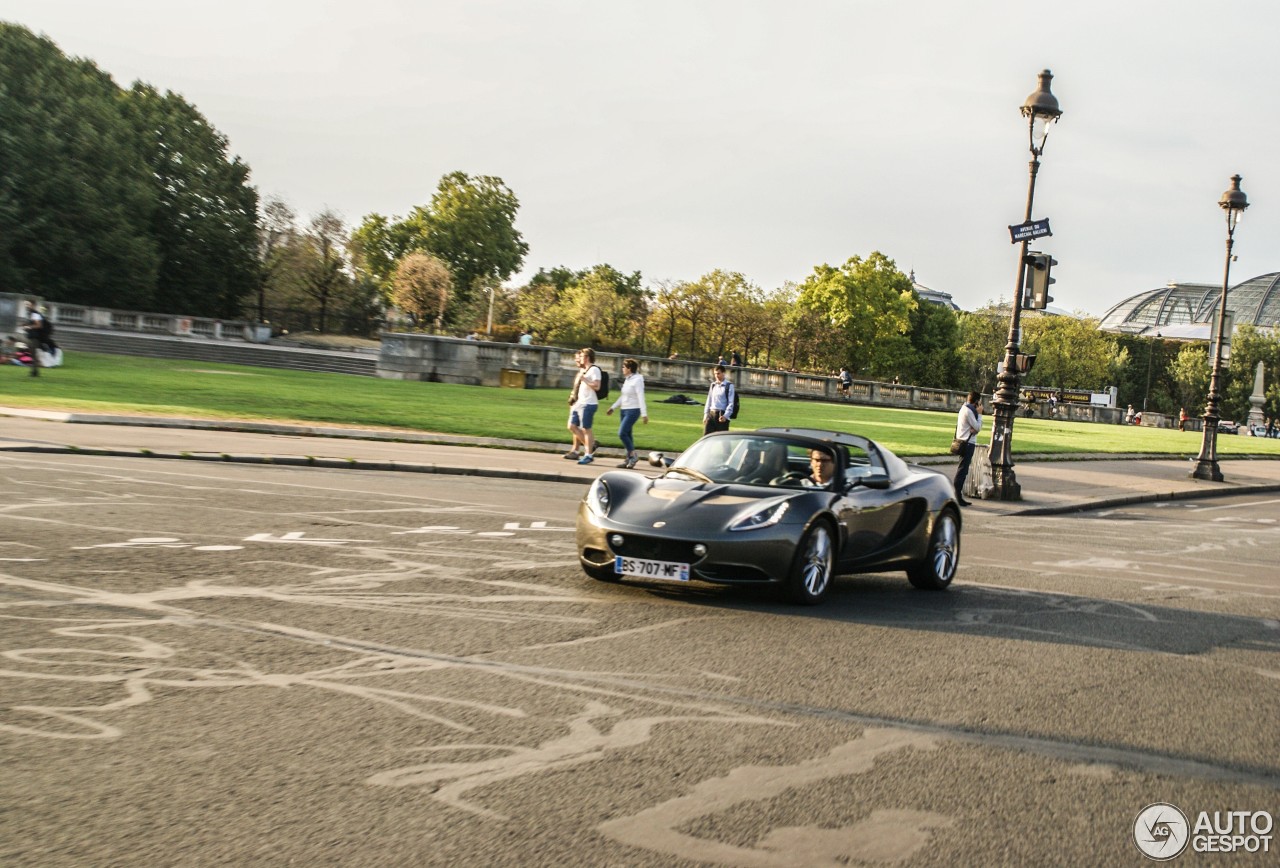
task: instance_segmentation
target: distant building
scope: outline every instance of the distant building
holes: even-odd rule
[[[1100,330],[1134,334],[1149,334],[1158,331],[1165,338],[1193,340],[1209,340],[1211,328],[1221,304],[1222,285],[1170,282],[1167,286],[1132,296],[1114,306],[1103,315],[1099,323]],[[1280,271],[1255,277],[1229,288],[1227,295],[1227,309],[1234,314],[1234,326],[1249,323],[1259,328],[1274,329],[1280,326]]]
[[[955,304],[951,294],[924,286],[916,281],[913,269],[909,276],[914,289],[923,301],[947,307],[954,311],[960,311],[959,306]]]

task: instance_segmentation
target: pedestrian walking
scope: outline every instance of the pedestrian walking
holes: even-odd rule
[[[852,382],[852,377],[847,367],[843,366],[839,370],[838,379],[839,391],[844,399],[849,399]]]
[[[52,324],[42,310],[28,303],[28,321],[24,329],[32,359],[30,366],[30,376],[39,376],[41,367],[45,365],[46,359],[51,367],[55,364],[53,357],[57,348],[52,339],[53,328]]]
[[[731,358],[730,363],[731,366],[742,366],[742,360],[740,355],[738,351],[734,350],[731,354]]]
[[[628,358],[623,361],[624,378],[617,401],[606,411],[606,415],[612,415],[615,409],[620,410],[620,421],[618,436],[626,450],[626,456],[620,467],[631,469],[636,466],[638,459],[632,432],[637,420],[642,420],[647,426],[648,416],[644,390],[644,377],[638,373],[639,364],[634,358]]]
[[[735,404],[735,389],[732,383],[726,379],[726,366],[717,364],[713,369],[713,381],[709,388],[704,410],[704,435],[718,431],[728,431]]]
[[[1185,432],[1185,428],[1186,424],[1189,419],[1189,416],[1184,406],[1180,410],[1178,427],[1180,432]]]
[[[570,412],[567,426],[573,436],[572,448],[563,457],[567,459],[576,459],[579,464],[585,465],[593,462],[596,443],[593,431],[593,421],[599,402],[597,390],[603,378],[601,370],[595,363],[595,352],[590,348],[582,348],[574,357],[579,369],[570,396]]]
[[[982,426],[983,403],[980,392],[972,391],[968,394],[966,403],[958,410],[955,438],[961,442],[960,459],[954,480],[954,485],[957,501],[961,507],[969,506],[971,502],[965,499],[963,495],[964,485],[967,479],[977,442],[977,436]]]

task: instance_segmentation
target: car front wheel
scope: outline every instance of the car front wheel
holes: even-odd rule
[[[788,595],[793,602],[805,605],[816,605],[825,596],[832,582],[834,562],[834,545],[830,528],[826,523],[818,522],[806,532],[797,551],[787,586]]]
[[[907,571],[909,580],[914,587],[927,590],[944,590],[951,584],[957,570],[960,556],[960,539],[959,522],[954,511],[948,508],[941,513],[936,521],[925,558],[909,567]]]

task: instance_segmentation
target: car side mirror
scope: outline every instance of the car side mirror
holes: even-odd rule
[[[660,468],[665,468],[670,466],[674,463],[674,459],[669,458],[662,452],[655,451],[649,453],[648,459],[648,463],[652,466]]]
[[[854,479],[850,488],[860,486],[872,489],[884,490],[889,488],[891,483],[888,473],[883,472],[874,472],[869,474],[863,475]]]

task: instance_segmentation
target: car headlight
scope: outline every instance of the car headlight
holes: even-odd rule
[[[738,517],[729,527],[729,531],[748,531],[772,526],[779,523],[789,508],[789,501],[785,500],[761,507],[756,506]]]
[[[587,506],[596,514],[602,516],[607,515],[611,504],[611,497],[608,485],[603,478],[597,478],[591,485],[586,496]]]

